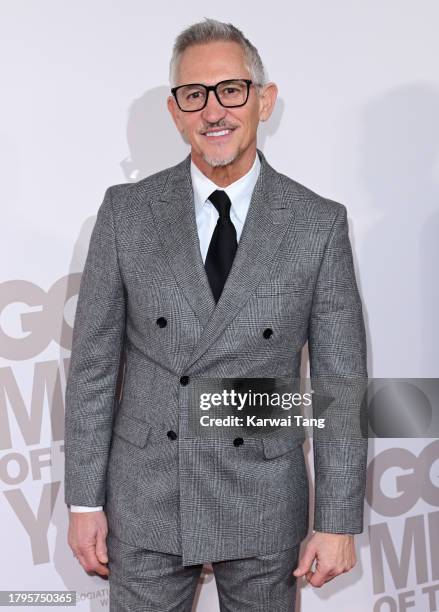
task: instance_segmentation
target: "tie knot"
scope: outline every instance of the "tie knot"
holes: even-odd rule
[[[208,198],[213,204],[218,212],[220,219],[230,219],[230,214],[231,202],[227,194],[224,190],[215,190]]]

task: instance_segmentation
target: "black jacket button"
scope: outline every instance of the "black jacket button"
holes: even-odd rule
[[[273,333],[273,330],[270,328],[266,328],[263,332],[263,337],[267,339],[271,337]]]
[[[171,440],[173,441],[177,439],[177,437],[178,437],[176,432],[172,430],[169,430],[167,433],[167,437]]]
[[[234,446],[238,447],[239,446],[243,445],[244,441],[243,438],[239,437],[237,439],[236,437],[233,441]]]
[[[189,382],[189,377],[187,376],[181,376],[180,380],[180,384],[183,386],[186,386]]]
[[[160,317],[156,320],[156,324],[161,328],[162,328],[166,327],[167,323],[167,319],[164,317]]]

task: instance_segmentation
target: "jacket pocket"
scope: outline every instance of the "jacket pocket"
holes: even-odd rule
[[[284,428],[280,428],[272,433],[267,435],[262,438],[263,449],[265,458],[270,459],[280,456],[294,449],[300,449],[305,439],[304,433],[295,431],[288,427]],[[301,451],[303,455],[303,450],[301,450]]]
[[[116,419],[113,428],[113,432],[127,441],[141,448],[145,446],[148,438],[151,427],[149,424],[133,418],[121,412],[116,415]]]

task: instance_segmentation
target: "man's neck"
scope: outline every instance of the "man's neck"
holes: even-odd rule
[[[239,158],[230,164],[223,166],[211,167],[204,159],[199,156],[195,156],[192,152],[191,159],[198,169],[213,182],[220,187],[226,187],[236,181],[249,172],[254,163],[257,153],[256,149],[244,158]]]

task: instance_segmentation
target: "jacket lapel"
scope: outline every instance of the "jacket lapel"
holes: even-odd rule
[[[196,223],[194,199],[190,171],[191,154],[172,170],[160,198],[152,202],[151,206],[157,230],[163,246],[163,250],[177,282],[180,288],[202,325],[206,325],[215,307],[215,303],[205,271],[199,246],[199,241]]]

